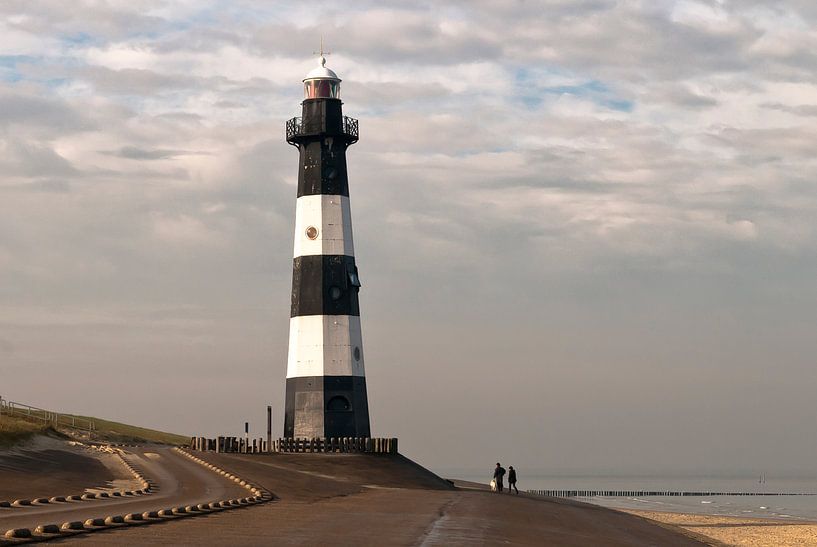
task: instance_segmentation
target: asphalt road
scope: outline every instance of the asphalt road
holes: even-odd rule
[[[196,504],[246,496],[247,492],[244,488],[162,445],[126,449],[124,457],[135,466],[141,469],[144,475],[159,485],[152,494],[133,497],[77,501],[24,507],[0,508],[0,533],[13,528],[33,528],[42,524],[60,524],[71,521],[83,521],[90,518],[103,518],[110,515],[123,515]]]

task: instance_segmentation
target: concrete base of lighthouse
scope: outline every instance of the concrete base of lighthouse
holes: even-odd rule
[[[370,432],[366,382],[364,376],[313,376],[288,378],[286,382],[286,399],[284,437],[309,438],[354,437],[370,437]]]

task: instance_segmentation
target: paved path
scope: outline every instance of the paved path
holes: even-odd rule
[[[243,497],[248,494],[244,488],[166,447],[156,446],[126,449],[125,458],[142,470],[145,476],[157,483],[158,487],[154,493],[142,496],[57,503],[28,507],[0,508],[0,533],[11,528],[34,528],[41,524],[59,524],[70,521],[83,521],[89,518],[103,518],[109,515],[122,515],[195,504],[230,498]],[[77,536],[76,541],[84,539]]]
[[[243,455],[196,453],[209,461],[273,492],[278,498],[275,502],[188,519],[173,520],[157,525],[122,528],[81,538],[85,545],[112,546],[122,545],[229,546],[288,545],[383,546],[520,545],[662,547],[701,547],[701,542],[642,519],[604,508],[573,501],[502,495],[473,489],[457,489],[403,457],[344,454]]]

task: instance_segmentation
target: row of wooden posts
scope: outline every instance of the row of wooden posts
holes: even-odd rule
[[[335,437],[331,438],[282,438],[274,440],[270,443],[264,438],[219,437],[214,438],[198,437],[192,437],[190,445],[193,450],[204,451],[212,451],[220,453],[241,453],[250,454],[274,452],[279,453],[357,453],[394,454],[398,453],[398,438]]]
[[[813,496],[813,493],[792,493],[770,492],[714,492],[710,491],[706,492],[702,491],[629,491],[625,490],[621,491],[615,490],[528,490],[529,493],[537,495],[551,497],[652,497],[656,496],[675,497],[679,496],[702,497],[727,496]]]
[[[274,444],[274,451],[292,453],[319,452],[364,453],[387,454],[398,454],[398,438],[344,437],[338,438],[332,438],[284,438],[276,440]]]
[[[228,437],[220,436],[215,438],[197,437],[192,437],[190,446],[193,450],[202,451],[212,451],[220,453],[264,453],[268,452],[268,444],[266,440],[262,438],[254,438]]]

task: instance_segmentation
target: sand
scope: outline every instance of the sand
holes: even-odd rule
[[[718,544],[744,547],[787,547],[817,545],[817,523],[782,520],[715,516],[647,511],[626,510],[625,512],[639,516],[713,539]]]
[[[0,501],[13,501],[14,499],[73,495],[81,494],[91,487],[104,488],[110,485],[112,481],[129,479],[131,478],[123,466],[114,459],[112,455],[72,444],[65,440],[44,436],[37,436],[25,442],[10,448],[0,449]]]
[[[90,518],[102,518],[112,515],[122,515],[223,500],[246,496],[247,490],[234,482],[177,453],[168,447],[128,447],[124,449],[126,459],[141,470],[157,484],[150,495],[118,497],[80,502],[43,504],[24,508],[0,508],[0,536],[9,528],[33,528],[42,524],[59,524],[72,521],[83,521]],[[84,541],[77,538],[70,541]],[[0,545],[4,544],[0,537]]]

